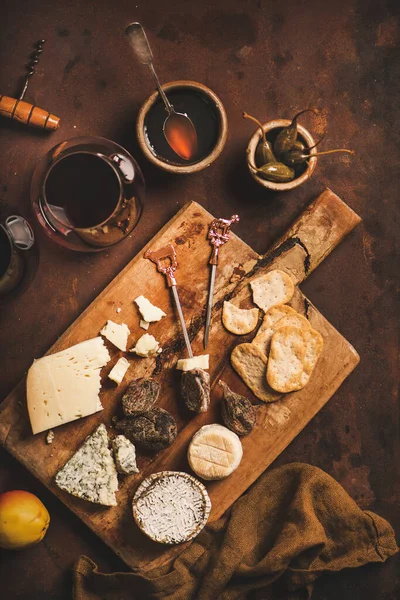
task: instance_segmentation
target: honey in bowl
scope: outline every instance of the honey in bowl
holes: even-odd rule
[[[182,87],[166,92],[169,100],[176,111],[187,115],[193,123],[197,136],[197,150],[193,153],[192,148],[187,148],[187,152],[181,152],[189,158],[185,159],[181,157],[171,148],[165,137],[163,128],[167,113],[163,101],[159,97],[150,108],[144,119],[144,131],[146,142],[152,154],[161,160],[176,165],[189,165],[199,162],[211,154],[217,144],[221,125],[218,110],[208,97],[199,90]],[[185,144],[185,140],[177,126],[174,136],[177,144]]]

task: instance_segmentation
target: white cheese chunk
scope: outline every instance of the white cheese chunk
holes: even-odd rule
[[[138,488],[133,499],[133,513],[136,523],[145,534],[153,540],[165,544],[177,544],[193,539],[203,528],[207,521],[211,508],[211,502],[205,487],[201,482],[187,473],[170,471],[152,474],[144,480]]]
[[[107,506],[117,506],[115,493],[118,489],[118,481],[116,469],[111,452],[108,446],[108,437],[106,427],[101,423],[98,428],[88,437],[80,448],[57,474],[55,480],[57,485],[63,490],[79,498]]]
[[[55,436],[53,431],[51,430],[49,430],[46,436],[46,443],[48,444],[52,444]]]
[[[185,359],[178,359],[176,367],[178,370],[187,371],[197,368],[204,369],[209,369],[209,354],[206,355],[202,355],[191,358]]]
[[[117,324],[110,320],[108,320],[105,326],[101,329],[100,334],[102,335],[109,341],[119,349],[126,352],[128,338],[130,331],[126,324]]]
[[[113,449],[115,462],[118,473],[125,475],[134,474],[139,472],[136,462],[136,454],[135,447],[132,442],[123,435],[119,435],[114,439],[112,441],[112,447]]]
[[[81,343],[60,352],[35,360],[28,372],[26,383],[28,411],[33,433],[38,433],[102,410],[99,394],[101,385],[100,380],[100,370],[111,359],[101,336]]]
[[[166,316],[166,313],[156,306],[151,303],[147,298],[142,295],[137,297],[134,301],[138,308],[141,314],[144,321],[150,322],[154,322],[159,321],[162,317]]]
[[[149,326],[149,322],[142,319],[141,319],[139,323],[139,326],[144,329],[147,330],[148,330]]]
[[[195,473],[200,477],[206,480],[217,480],[222,479],[230,475],[239,465],[241,461],[243,453],[242,445],[239,438],[235,433],[223,426],[218,424],[204,425],[193,437],[188,449],[188,462]]]
[[[142,336],[139,339],[136,343],[135,347],[129,350],[129,352],[135,353],[139,356],[144,357],[150,357],[160,352],[159,344],[157,340],[150,334],[147,333]]]
[[[121,308],[119,307],[118,308],[117,306],[116,311],[118,314],[121,312]]]
[[[122,356],[113,367],[109,373],[108,378],[113,381],[119,385],[122,381],[130,365],[129,361]]]

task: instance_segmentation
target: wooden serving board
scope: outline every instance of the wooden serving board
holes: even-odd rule
[[[230,352],[237,343],[250,340],[253,335],[238,337],[227,332],[221,324],[221,310],[224,299],[233,299],[242,307],[251,306],[249,280],[275,268],[285,270],[298,285],[360,221],[359,217],[330,190],[326,190],[303,214],[281,240],[265,256],[259,256],[235,234],[223,249],[218,270],[209,346],[211,379],[214,386],[210,411],[200,415],[189,414],[179,397],[178,374],[175,369],[177,359],[186,355],[183,339],[174,314],[174,307],[163,276],[156,272],[154,264],[143,258],[144,250],[136,256],[56,342],[48,353],[53,353],[97,335],[108,318],[130,327],[132,344],[144,332],[139,326],[139,318],[133,299],[142,293],[167,313],[167,317],[150,326],[150,331],[161,343],[164,351],[155,359],[131,358],[132,364],[122,385],[117,388],[105,377],[121,353],[110,345],[111,361],[103,371],[102,403],[105,410],[90,417],[56,428],[54,444],[46,445],[45,434],[32,435],[27,413],[24,380],[17,386],[0,407],[0,443],[54,493],[132,568],[151,568],[170,559],[185,548],[163,546],[149,540],[137,528],[131,515],[131,498],[142,479],[152,473],[164,470],[190,470],[186,458],[187,445],[195,431],[206,423],[219,422],[220,387],[215,385],[221,376],[236,392],[252,395],[229,365]],[[78,499],[58,489],[53,482],[53,477],[100,422],[108,424],[119,409],[120,397],[131,379],[152,375],[161,382],[162,390],[158,404],[171,412],[176,418],[179,434],[171,447],[153,456],[138,455],[140,474],[121,479],[117,507],[103,508]],[[297,287],[291,304],[307,317],[324,338],[324,350],[308,385],[303,389],[269,405],[258,403],[258,422],[252,433],[242,439],[244,454],[240,467],[226,480],[206,483],[212,504],[211,521],[219,518],[244,491],[248,488],[316,414],[360,361],[356,351],[303,295]],[[203,353],[204,318],[208,284],[210,246],[206,236],[213,216],[193,201],[183,208],[155,237],[146,247],[157,248],[171,242],[175,245],[180,266],[177,272],[178,289],[195,355]]]

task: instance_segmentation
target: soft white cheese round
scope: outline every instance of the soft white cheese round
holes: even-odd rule
[[[188,449],[188,461],[190,466],[197,475],[203,479],[208,480],[217,480],[222,479],[230,475],[239,465],[241,461],[243,453],[242,445],[238,436],[233,432],[224,426],[217,424],[210,424],[202,427],[193,437]]]
[[[193,539],[202,530],[206,523],[211,509],[211,501],[203,484],[192,476],[183,472],[165,471],[150,475],[141,484],[137,490],[133,499],[133,516],[140,529],[153,540],[165,544],[177,544]]]

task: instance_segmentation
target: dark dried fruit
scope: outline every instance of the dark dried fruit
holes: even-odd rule
[[[145,449],[155,451],[161,450],[170,446],[177,436],[177,428],[175,420],[171,414],[162,408],[158,407],[136,416],[126,418],[116,423],[116,429],[123,432],[129,440]]]
[[[197,368],[191,370],[182,372],[181,379],[181,395],[188,409],[198,413],[206,412],[208,410],[210,402],[210,374],[202,369]]]
[[[257,414],[255,408],[247,398],[232,391],[223,381],[219,381],[219,385],[223,388],[223,398],[221,406],[221,412],[223,421],[226,427],[227,427],[238,435],[243,436],[248,434],[252,430],[256,423]]]
[[[122,398],[122,408],[125,416],[127,417],[134,416],[152,409],[158,398],[160,390],[160,385],[155,379],[138,379],[131,382],[128,386],[125,393]]]

